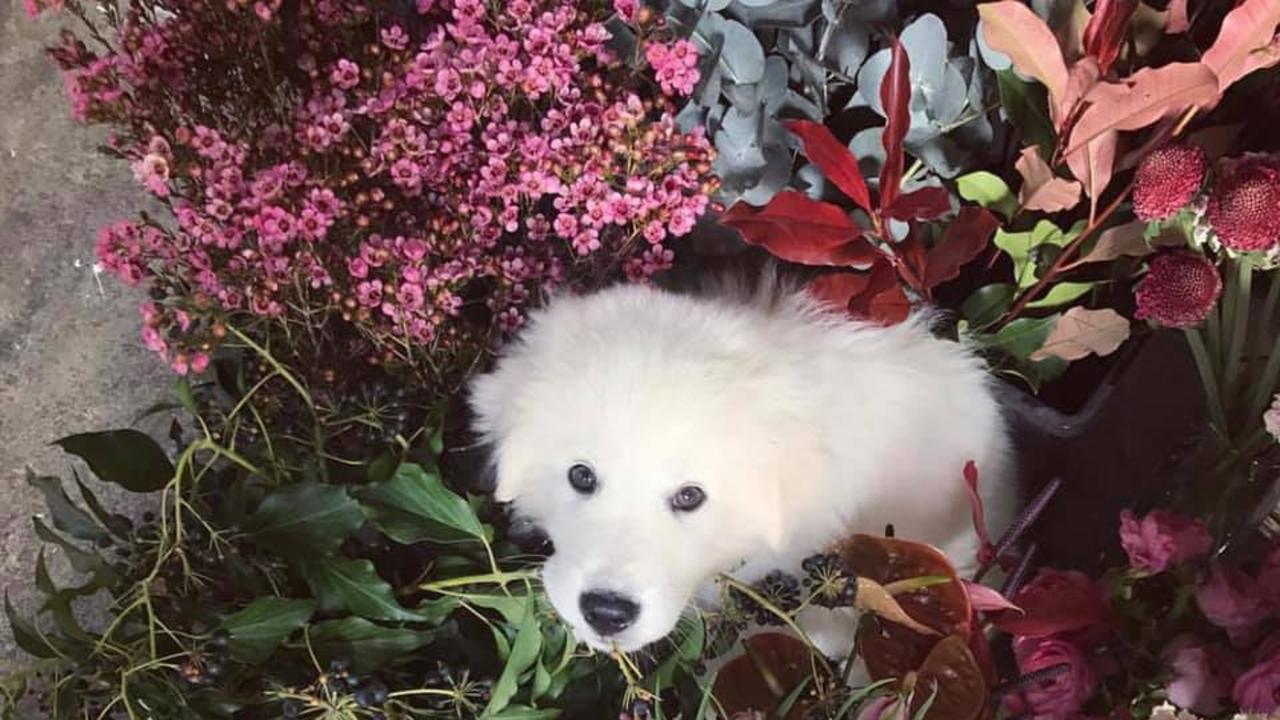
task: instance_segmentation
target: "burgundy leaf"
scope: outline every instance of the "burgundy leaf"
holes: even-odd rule
[[[888,217],[899,220],[930,220],[935,219],[951,210],[951,196],[944,187],[925,187],[903,195],[899,195],[886,212]]]
[[[862,293],[851,300],[850,311],[855,317],[868,320],[884,326],[890,326],[903,322],[909,316],[911,305],[892,267],[885,262],[872,267],[867,289]]]
[[[979,477],[976,464],[972,459],[965,463],[963,471],[964,482],[971,506],[972,523],[974,527],[975,533],[979,540],[979,547],[977,559],[980,564],[985,564],[994,559],[994,547],[989,536],[985,518],[985,508],[978,489]]]
[[[757,208],[738,202],[720,218],[721,224],[737,230],[748,243],[762,247],[781,259],[808,265],[848,265],[869,267],[879,254],[871,245],[861,238],[862,231],[839,206],[813,200],[799,191],[785,190],[776,195],[765,208]]]
[[[1128,24],[1139,4],[1137,0],[1097,0],[1092,17],[1084,31],[1083,43],[1086,54],[1096,58],[1102,74],[1106,73],[1118,56],[1125,37]]]
[[[967,206],[961,209],[957,217],[947,228],[938,244],[929,251],[923,282],[926,289],[931,289],[958,276],[962,267],[974,259],[986,248],[991,237],[999,227],[999,222],[995,216],[983,207]]]
[[[802,140],[806,157],[822,171],[823,175],[866,212],[872,212],[870,192],[858,167],[857,159],[847,147],[836,139],[829,129],[819,123],[807,120],[792,120],[785,123],[786,128]]]
[[[880,205],[882,212],[887,213],[897,199],[903,172],[903,141],[910,127],[910,111],[911,88],[909,74],[910,66],[909,57],[897,36],[891,38],[891,61],[880,88],[881,102],[887,119],[882,141],[886,153],[885,160],[880,176]]]
[[[823,275],[810,282],[808,286],[808,292],[818,300],[841,310],[847,311],[851,300],[868,286],[869,278],[869,273],[838,272]]]

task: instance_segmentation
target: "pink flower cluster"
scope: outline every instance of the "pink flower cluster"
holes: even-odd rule
[[[691,95],[699,79],[697,47],[689,40],[677,40],[668,45],[653,40],[645,44],[646,59],[652,67],[662,90],[666,95]]]
[[[526,308],[558,285],[600,281],[615,274],[641,281],[674,262],[670,241],[688,233],[706,208],[713,149],[701,132],[681,133],[667,104],[644,99],[605,46],[610,36],[591,14],[592,3],[521,0],[497,4],[474,0],[417,2],[418,16],[382,15],[360,3],[309,0],[290,6],[193,0],[173,8],[167,19],[134,9],[120,26],[117,52],[99,57],[70,35],[51,53],[64,66],[75,116],[120,128],[113,147],[129,161],[136,179],[174,211],[172,227],[147,219],[104,228],[96,248],[102,265],[129,283],[150,282],[157,302],[146,310],[146,343],[180,369],[200,371],[218,324],[238,315],[319,326],[340,317],[369,341],[374,361],[412,361],[428,350],[446,366],[452,350],[484,346],[494,331],[518,328]],[[686,87],[692,48],[676,44],[664,59],[668,81]]]
[[[1160,573],[1193,559],[1205,556],[1212,547],[1212,540],[1206,527],[1202,521],[1181,516],[1165,510],[1156,510],[1141,518],[1136,517],[1130,510],[1124,510],[1120,519],[1120,538],[1122,546],[1128,555],[1131,567],[1142,572]]]

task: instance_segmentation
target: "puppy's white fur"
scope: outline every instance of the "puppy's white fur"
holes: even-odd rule
[[[891,328],[856,323],[821,309],[804,293],[769,287],[747,299],[735,291],[702,298],[638,286],[621,286],[590,295],[558,298],[532,319],[490,374],[477,379],[471,391],[478,429],[494,450],[498,495],[545,528],[557,549],[544,568],[544,581],[553,605],[589,646],[633,650],[667,635],[692,597],[719,571],[753,581],[772,568],[795,569],[802,558],[853,532],[879,533],[891,522],[899,536],[934,543],[960,565],[971,565],[977,548],[961,473],[968,459],[980,467],[989,522],[1000,523],[1013,509],[1011,493],[1002,491],[1007,451],[1004,427],[983,366],[963,345],[933,337],[923,316]],[[584,621],[578,597],[593,589],[623,594],[641,606],[637,621],[618,635],[603,638]],[[566,479],[569,467],[582,462],[594,468],[600,485],[592,495],[577,494]],[[688,483],[703,488],[707,500],[694,512],[675,512],[669,498]]]

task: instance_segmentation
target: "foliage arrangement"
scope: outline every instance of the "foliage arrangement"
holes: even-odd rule
[[[55,10],[82,23],[49,51],[63,70],[74,116],[115,131],[106,147],[165,210],[110,224],[97,238],[100,265],[150,294],[142,309],[142,340],[178,373],[174,455],[133,429],[75,435],[58,441],[100,479],[152,497],[153,511],[133,520],[104,508],[80,476],[76,503],[58,478],[29,475],[51,511],[33,530],[86,577],[79,586],[57,586],[42,554],[34,573],[44,603],[35,619],[5,612],[33,667],[0,678],[0,713],[60,718],[913,718],[1187,718],[1275,712],[1280,694],[1280,547],[1241,532],[1276,504],[1273,444],[1280,433],[1277,332],[1280,154],[1256,107],[1280,101],[1280,3],[1118,0],[928,4],[889,0],[512,0],[192,0],[89,5],[75,0],[23,0],[31,15]],[[1194,482],[1116,519],[1128,564],[1094,574],[1043,566],[1031,530],[1062,484],[1051,482],[998,541],[988,541],[972,466],[956,477],[972,489],[982,571],[961,579],[948,558],[907,538],[859,535],[751,587],[723,576],[720,608],[687,614],[671,638],[633,656],[582,650],[542,596],[537,563],[551,548],[480,491],[451,402],[457,387],[550,291],[654,279],[678,262],[699,267],[698,239],[724,231],[811,275],[809,291],[865,322],[894,324],[925,303],[947,308],[999,373],[1046,397],[1087,366],[1164,327],[1185,334],[1203,381],[1209,415]],[[795,618],[814,607],[862,610],[856,646],[847,657],[829,658],[812,646]],[[109,624],[87,628],[75,602],[108,596]]]

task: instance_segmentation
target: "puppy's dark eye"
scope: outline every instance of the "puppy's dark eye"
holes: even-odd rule
[[[594,492],[597,486],[597,480],[593,470],[585,464],[575,464],[568,470],[568,479],[570,484],[573,489],[582,494],[590,494]]]
[[[696,509],[702,505],[706,498],[705,492],[699,487],[695,485],[686,485],[678,490],[672,497],[670,501],[672,509],[679,512],[690,512]]]

